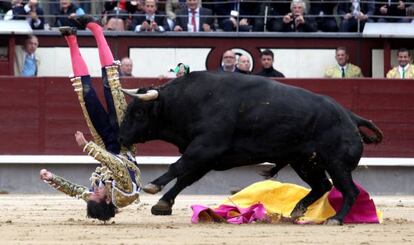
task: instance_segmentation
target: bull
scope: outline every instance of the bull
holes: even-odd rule
[[[119,130],[119,141],[125,146],[157,139],[163,140],[177,146],[182,156],[174,163],[170,165],[168,171],[145,186],[143,191],[154,194],[162,190],[165,185],[176,178],[176,182],[151,209],[153,215],[171,215],[175,197],[185,188],[198,180],[211,170],[221,171],[236,167],[267,162],[275,165],[264,174],[268,177],[274,176],[282,167],[289,164],[293,169],[310,187],[311,191],[297,203],[291,213],[291,218],[296,219],[303,215],[309,206],[332,188],[332,184],[342,193],[344,201],[340,210],[325,222],[329,224],[342,224],[344,218],[354,203],[359,192],[353,181],[351,173],[357,166],[362,155],[364,142],[368,144],[381,142],[383,136],[381,131],[371,122],[349,111],[329,97],[313,93],[304,89],[280,83],[263,77],[233,73],[204,71],[191,73],[187,75],[173,80],[157,88],[142,88],[123,91],[135,98],[128,106]]]

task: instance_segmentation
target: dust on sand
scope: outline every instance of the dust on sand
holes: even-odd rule
[[[0,195],[0,244],[262,244],[393,244],[414,244],[414,196],[398,196],[374,197],[377,206],[383,213],[384,220],[383,224],[366,224],[335,226],[312,225],[274,224],[254,224],[242,225],[220,224],[191,224],[190,220],[192,213],[190,207],[193,203],[213,206],[221,202],[226,196],[188,196],[184,195],[177,197],[172,216],[153,216],[150,212],[151,205],[155,204],[160,196],[141,195],[141,204],[135,204],[123,209],[115,218],[106,224],[86,218],[85,203],[81,200],[74,199],[59,194],[57,195]]]

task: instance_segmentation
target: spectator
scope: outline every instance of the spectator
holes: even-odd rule
[[[394,67],[389,71],[388,72],[386,76],[388,78],[413,79],[414,77],[414,66],[410,63],[412,62],[411,57],[411,56],[408,49],[404,48],[400,48],[397,53],[397,56],[398,66]]]
[[[132,19],[131,15],[136,12],[138,5],[141,6],[142,2],[141,1],[131,1],[121,0],[119,1],[111,0],[109,1],[105,1],[104,8],[102,15],[102,22],[105,26],[105,30],[110,30],[123,31],[127,29],[131,24],[131,19]]]
[[[375,8],[373,1],[360,2],[360,0],[350,0],[343,2],[339,3],[337,11],[341,17],[341,21],[339,31],[342,32],[355,32],[357,31],[362,32],[366,22],[373,22],[373,20],[369,17],[374,14]]]
[[[76,27],[79,29],[83,29],[83,26],[78,23],[75,19],[76,17],[84,15],[85,13],[83,9],[76,5],[70,0],[60,0],[60,7],[59,12],[55,14],[56,17],[54,25],[56,27],[67,26]]]
[[[166,19],[169,26],[170,30],[173,30],[175,21],[176,19],[176,13],[177,11],[186,7],[186,1],[184,0],[166,0],[165,9],[166,15]],[[201,4],[201,0],[200,0],[200,4]]]
[[[26,13],[24,10],[23,0],[11,0],[10,3],[11,8],[7,11],[4,17],[4,20],[25,20],[26,18]]]
[[[307,8],[306,4],[304,0],[292,0],[290,7],[291,11],[290,13],[286,14],[283,18],[283,26],[282,31],[287,32],[316,32],[317,30],[317,24],[314,18],[312,17],[305,17],[305,13],[307,12]]]
[[[235,53],[231,50],[228,50],[224,52],[222,58],[222,64],[220,68],[219,67],[219,71],[230,72],[235,72],[236,70],[236,57]]]
[[[133,77],[132,73],[133,67],[133,60],[128,57],[124,57],[123,59],[122,57],[120,68],[119,76],[122,77]]]
[[[260,4],[259,11],[259,16],[263,16],[263,18],[256,18],[255,23],[253,30],[256,31],[262,31],[266,30],[274,32],[281,32],[283,28],[283,19],[282,17],[290,12],[290,3],[286,1],[282,0],[274,1],[268,0]]]
[[[190,68],[189,66],[182,63],[180,63],[174,68],[169,71],[174,73],[176,77],[180,77],[190,73]]]
[[[186,0],[186,7],[176,12],[176,24],[174,28],[174,31],[202,32],[202,31],[207,32],[213,31],[213,24],[214,20],[212,16],[212,11],[209,9],[201,7],[200,0]]]
[[[157,0],[145,0],[144,5],[144,11],[135,16],[134,17],[131,26],[131,30],[138,32],[144,31],[155,32],[163,32],[166,30],[170,30],[164,19],[165,13],[157,11]]]
[[[334,16],[334,10],[337,6],[338,5],[338,1],[326,0],[310,0],[310,9],[309,13],[312,15],[319,16],[316,18],[317,26],[318,30],[325,32],[337,32],[338,30],[338,26],[336,20]]]
[[[250,74],[251,64],[249,57],[245,55],[241,55],[238,60],[236,67],[236,71],[240,73],[246,74]]]
[[[40,60],[36,53],[39,43],[37,37],[33,35],[29,35],[25,40],[23,47],[19,46],[16,46],[15,54],[15,58],[14,71],[15,76],[36,76],[38,71],[39,63],[40,65]]]
[[[44,28],[45,21],[44,16],[44,12],[42,8],[38,5],[38,1],[36,0],[29,0],[27,4],[24,6],[24,10],[26,14],[26,18],[29,24],[33,30],[43,30]]]
[[[407,1],[395,0],[388,0],[387,3],[384,2],[375,4],[375,15],[380,16],[382,16],[377,19],[377,22],[390,22],[407,23],[411,21],[409,18],[391,18],[394,17],[404,17],[408,14],[406,14],[407,8],[411,7],[407,4]]]
[[[218,16],[217,18],[219,26],[222,30],[227,32],[236,31],[246,32],[251,31],[254,25],[255,21],[254,16],[258,14],[260,5],[256,3],[249,2],[235,1],[228,1],[226,2],[218,2],[212,5],[214,10],[214,14]]]
[[[268,77],[285,77],[284,74],[273,68],[274,58],[274,54],[271,50],[267,49],[261,52],[261,64],[263,68],[260,72],[255,75],[258,75]]]
[[[327,78],[348,78],[363,77],[361,70],[358,66],[349,63],[349,55],[346,48],[344,47],[338,47],[336,50],[335,54],[335,58],[338,64],[334,66],[327,69],[324,76]]]

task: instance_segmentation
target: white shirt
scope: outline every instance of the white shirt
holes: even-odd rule
[[[193,28],[192,21],[193,14],[191,10],[192,9],[188,9],[188,14],[189,12],[188,19],[188,28],[187,26],[188,32],[193,32]],[[198,8],[194,11],[196,11],[195,16],[196,28],[196,32],[199,32],[200,14],[200,9]]]

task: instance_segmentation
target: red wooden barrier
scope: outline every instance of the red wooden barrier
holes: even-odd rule
[[[76,130],[88,132],[76,97],[68,78],[60,77],[27,78],[5,77],[0,77],[0,154],[82,154],[75,142],[73,135]],[[298,86],[333,97],[341,104],[362,116],[372,120],[383,130],[385,137],[383,143],[376,146],[367,146],[364,155],[380,157],[414,157],[414,129],[411,125],[414,121],[414,80],[356,79],[325,79],[284,79],[282,82]],[[162,156],[179,154],[176,147],[161,141],[156,141],[138,145],[138,155],[145,155]],[[123,87],[130,88],[162,84],[164,81],[152,79],[122,79]],[[100,79],[94,79],[94,84],[99,88]],[[97,88],[98,93],[102,98],[102,91]]]

